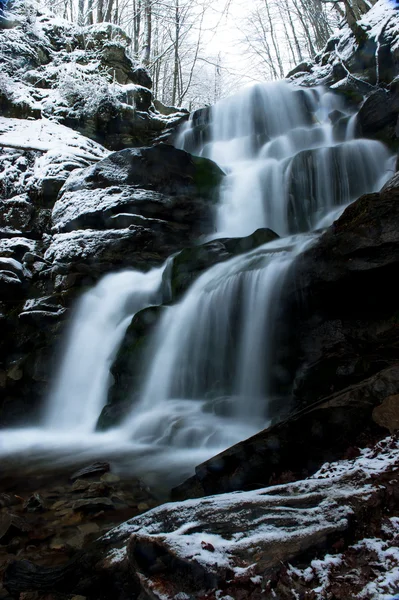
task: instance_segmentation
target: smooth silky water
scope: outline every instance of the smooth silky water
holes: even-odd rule
[[[264,428],[270,421],[270,405],[274,399],[271,383],[276,366],[274,342],[277,312],[295,257],[317,238],[319,231],[333,222],[349,203],[365,193],[377,191],[392,174],[394,159],[382,143],[356,138],[356,116],[346,112],[342,99],[325,89],[303,89],[279,81],[244,89],[235,96],[221,101],[210,110],[210,123],[198,129],[196,117],[183,126],[177,144],[181,149],[213,159],[227,173],[220,194],[214,238],[247,236],[262,226],[275,230],[280,239],[213,267],[200,276],[177,304],[166,308],[147,346],[142,387],[132,406],[121,425],[106,432],[95,432],[96,422],[105,403],[111,381],[110,367],[133,315],[141,309],[162,303],[164,266],[146,273],[126,271],[105,276],[94,288],[82,296],[73,313],[59,370],[44,404],[42,423],[39,427],[4,430],[0,433],[0,457],[50,468],[100,458],[113,461],[114,469],[140,475],[155,486],[162,480],[162,487],[176,483],[192,473],[195,465]]]

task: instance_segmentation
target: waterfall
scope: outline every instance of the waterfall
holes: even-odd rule
[[[43,426],[28,433],[3,432],[0,436],[0,454],[25,449],[63,452],[70,457],[80,451],[97,456],[100,449],[106,448],[107,456],[124,454],[131,470],[143,474],[173,471],[175,480],[189,474],[195,465],[232,444],[257,432],[269,422],[271,403],[285,399],[274,398],[273,378],[278,368],[274,343],[285,283],[296,256],[360,194],[377,191],[390,175],[394,160],[382,143],[356,138],[356,116],[347,111],[340,96],[323,89],[301,89],[282,81],[243,89],[237,95],[194,115],[182,128],[178,141],[180,148],[215,160],[226,173],[217,210],[215,238],[247,236],[260,227],[269,227],[279,235],[280,239],[212,267],[198,277],[179,302],[165,309],[143,355],[146,359],[142,388],[132,396],[132,408],[119,427],[104,433],[95,433],[95,423],[106,400],[110,379],[110,367],[133,315],[142,308],[162,302],[161,279],[168,276],[163,267],[146,273],[131,271],[108,275],[81,298],[72,318],[62,364],[47,402]]]
[[[77,433],[85,434],[94,431],[100,413],[105,403],[110,382],[110,368],[133,315],[143,308],[161,302],[160,291],[164,267],[144,273],[136,271],[125,271],[105,276],[94,288],[83,295],[75,309],[68,332],[62,363],[49,395],[44,416],[44,427],[53,430],[73,430]]]
[[[140,399],[123,425],[123,431],[134,440],[144,443],[189,448],[197,447],[218,449],[226,447],[256,432],[267,423],[268,407],[264,399],[270,396],[270,370],[272,366],[271,343],[276,305],[288,269],[292,262],[293,252],[284,248],[280,240],[244,255],[214,266],[197,279],[180,303],[167,309],[160,322],[152,341],[152,354]]]
[[[322,88],[302,89],[281,81],[245,88],[234,96],[223,100],[210,110],[210,124],[198,126],[194,117],[184,126],[178,141],[179,145],[188,151],[208,157],[218,163],[227,174],[221,193],[217,221],[217,237],[247,236],[259,227],[268,227],[282,236],[316,229],[328,214],[338,207],[344,207],[363,194],[378,190],[386,179],[391,160],[388,149],[380,142],[355,138],[355,116],[348,113],[341,97]]]

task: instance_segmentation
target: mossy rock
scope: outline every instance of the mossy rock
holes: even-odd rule
[[[144,373],[145,352],[149,338],[164,310],[164,306],[152,306],[138,312],[133,318],[127,330],[123,341],[111,369],[114,381],[109,391],[107,404],[102,411],[96,427],[101,430],[117,425],[128,412],[136,396],[142,382]]]
[[[199,275],[212,266],[244,253],[276,239],[279,237],[276,233],[269,229],[265,228],[256,230],[253,234],[242,238],[224,238],[211,241],[205,244],[184,249],[174,258],[171,273],[171,288],[173,301],[178,299],[188,288]]]

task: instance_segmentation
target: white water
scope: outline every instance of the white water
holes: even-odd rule
[[[45,458],[51,450],[60,462],[98,456],[111,457],[136,473],[146,474],[173,471],[175,478],[188,474],[195,465],[230,445],[253,434],[267,424],[273,392],[271,383],[275,369],[273,338],[284,284],[295,257],[315,236],[311,231],[329,225],[350,202],[364,193],[378,190],[389,176],[394,163],[385,147],[378,142],[355,139],[355,116],[346,115],[339,127],[332,125],[328,116],[334,109],[346,114],[340,99],[322,90],[300,90],[280,82],[244,89],[237,96],[224,100],[211,110],[211,138],[204,144],[199,144],[192,122],[187,123],[180,137],[181,147],[216,160],[227,173],[221,193],[215,237],[247,236],[260,227],[268,227],[285,237],[246,254],[214,266],[198,278],[179,303],[165,310],[151,341],[151,360],[147,366],[140,396],[121,426],[105,433],[94,433],[95,424],[106,399],[110,378],[109,369],[133,314],[142,308],[161,301],[162,268],[146,274],[131,271],[108,276],[82,298],[73,318],[62,365],[47,404],[44,422],[41,428],[0,433],[0,456],[30,451],[33,456]]]
[[[164,266],[145,273],[131,270],[105,276],[93,289],[83,295],[75,309],[67,337],[63,360],[48,399],[44,417],[44,425],[47,429],[72,430],[82,435],[94,431],[101,410],[105,404],[110,383],[110,368],[112,364],[133,315],[142,309],[161,302],[161,285]]]
[[[228,173],[222,191],[218,214],[218,237],[243,236],[250,234],[258,227],[269,227],[282,236],[314,229],[321,219],[336,207],[346,205],[363,194],[380,188],[391,165],[390,156],[384,145],[376,141],[355,139],[355,116],[348,114],[339,96],[321,89],[297,89],[281,81],[243,89],[235,96],[221,101],[212,111],[211,142],[198,145],[190,122],[184,127],[179,142],[182,147],[212,159]],[[343,117],[341,124],[333,125],[329,117],[334,111],[340,111]]]

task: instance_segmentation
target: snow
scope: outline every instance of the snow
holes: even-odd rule
[[[36,241],[21,237],[15,237],[11,239],[0,239],[0,256],[9,257],[13,257],[16,253],[16,251],[21,250],[25,252],[35,252],[37,248],[38,244]]]
[[[110,153],[99,144],[64,126],[44,118],[36,120],[19,119],[0,117],[0,145],[7,147],[31,150],[37,150],[41,152],[51,152],[57,154],[68,154],[91,161],[96,161],[106,157]]]
[[[397,540],[384,540],[376,538],[364,538],[354,545],[348,547],[348,551],[357,551],[360,555],[366,552],[375,556],[375,560],[369,560],[369,564],[377,575],[375,579],[371,581],[357,594],[352,598],[360,600],[392,600],[399,592],[399,549],[397,545]],[[329,596],[329,587],[334,581],[338,568],[345,565],[345,556],[341,554],[332,556],[328,554],[322,559],[311,561],[310,566],[302,570],[289,565],[289,574],[309,584],[315,595],[315,600],[323,600]],[[396,535],[398,531],[398,519],[394,517],[388,520],[392,529],[396,529]],[[352,572],[351,577],[353,582],[358,574]]]
[[[87,166],[108,156],[110,152],[99,144],[64,126],[44,118],[36,120],[4,118],[0,116],[0,185],[3,190],[3,197],[11,197],[33,189],[40,191],[44,180],[56,180],[62,183],[67,179],[73,170]]]

